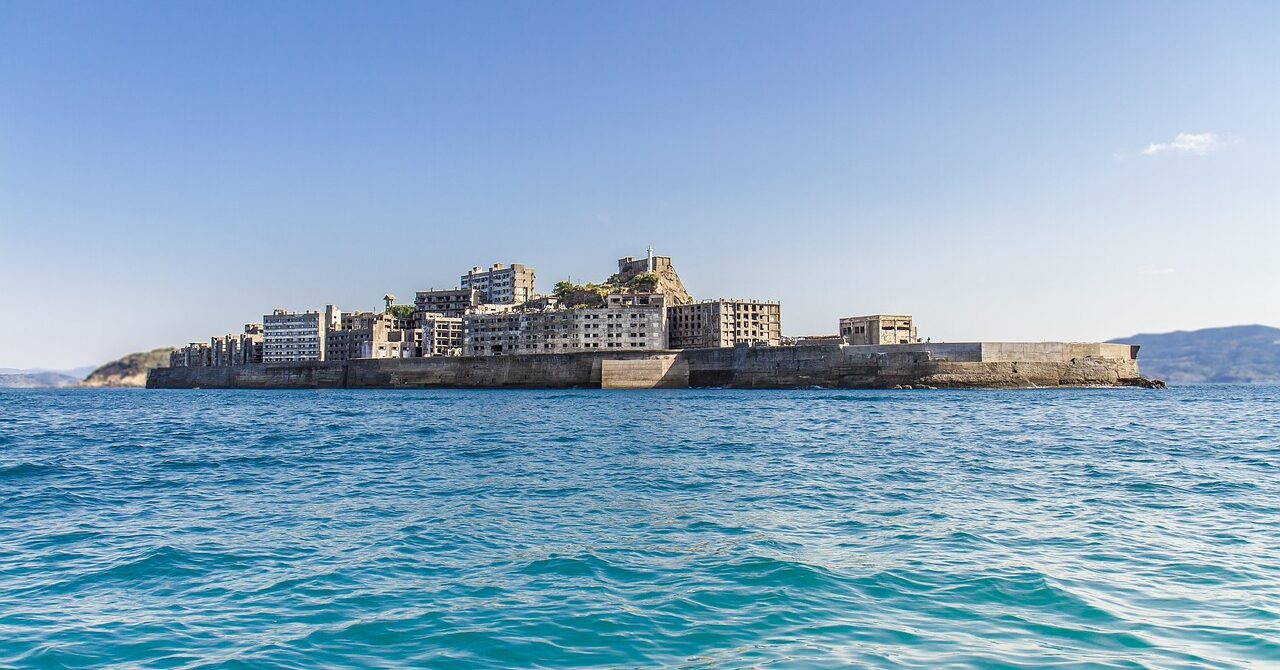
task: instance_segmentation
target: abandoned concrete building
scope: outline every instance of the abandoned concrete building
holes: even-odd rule
[[[602,307],[516,311],[493,314],[474,313],[463,316],[463,355],[470,356],[555,353],[601,349],[660,350],[667,348],[667,321],[666,296],[654,293],[615,293],[607,296]]]
[[[730,347],[740,344],[778,346],[782,345],[780,303],[771,301],[719,299],[669,307],[669,346],[674,349],[717,347]]]
[[[507,266],[496,262],[487,271],[478,266],[471,269],[468,273],[461,276],[459,285],[464,289],[477,289],[483,294],[485,302],[497,304],[522,304],[534,296],[535,273],[534,269],[518,263]]]
[[[839,319],[839,334],[851,345],[911,344],[919,341],[917,330],[912,317],[908,315],[880,315],[847,317]]]

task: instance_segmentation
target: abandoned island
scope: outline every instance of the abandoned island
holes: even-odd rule
[[[1056,342],[984,342],[950,343],[921,341],[913,316],[879,314],[838,318],[835,334],[792,338],[782,336],[780,302],[745,299],[693,300],[668,256],[655,256],[651,246],[646,256],[619,258],[616,273],[599,283],[558,282],[549,296],[536,292],[534,268],[521,264],[475,267],[461,276],[458,288],[417,290],[413,304],[399,304],[391,293],[384,296],[384,310],[343,312],[334,305],[299,313],[276,309],[237,333],[192,343],[173,352],[169,367],[151,370],[147,388],[369,388],[500,387],[633,389],[707,387],[750,388],[1004,388],[1162,385],[1139,376],[1136,345]]]

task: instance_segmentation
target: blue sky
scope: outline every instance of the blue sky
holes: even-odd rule
[[[0,315],[0,367],[71,367],[236,330],[274,307],[370,309],[389,291],[409,300],[416,289],[451,286],[468,267],[500,261],[532,264],[544,290],[561,278],[603,279],[619,255],[641,255],[648,244],[671,257],[694,296],[778,299],[787,335],[834,332],[838,316],[882,311],[911,313],[932,339],[1093,340],[1150,331],[1258,322],[1280,325],[1277,133],[1280,129],[1280,3],[370,3],[101,3],[12,2],[0,4]]]

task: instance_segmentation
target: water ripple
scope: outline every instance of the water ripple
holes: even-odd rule
[[[1219,386],[1170,389],[964,392],[738,391],[609,392],[595,391],[0,391],[0,667],[400,667],[1173,668],[1280,667],[1280,387]]]

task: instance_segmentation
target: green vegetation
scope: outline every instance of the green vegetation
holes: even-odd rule
[[[636,292],[652,292],[657,288],[660,278],[656,273],[650,272],[645,272],[635,276],[624,285],[628,290]]]
[[[617,290],[617,287],[607,284],[576,284],[566,281],[561,281],[556,284],[553,290],[553,296],[559,299],[562,305],[574,308],[595,307],[603,305],[608,294]]]
[[[409,318],[413,316],[414,312],[414,307],[411,305],[393,305],[389,310],[392,316],[399,318]]]
[[[560,281],[555,284],[552,295],[561,301],[562,305],[573,308],[596,307],[604,305],[606,297],[611,293],[650,292],[656,290],[659,280],[658,274],[647,272],[635,276],[625,283],[596,283],[576,284],[569,281]]]

